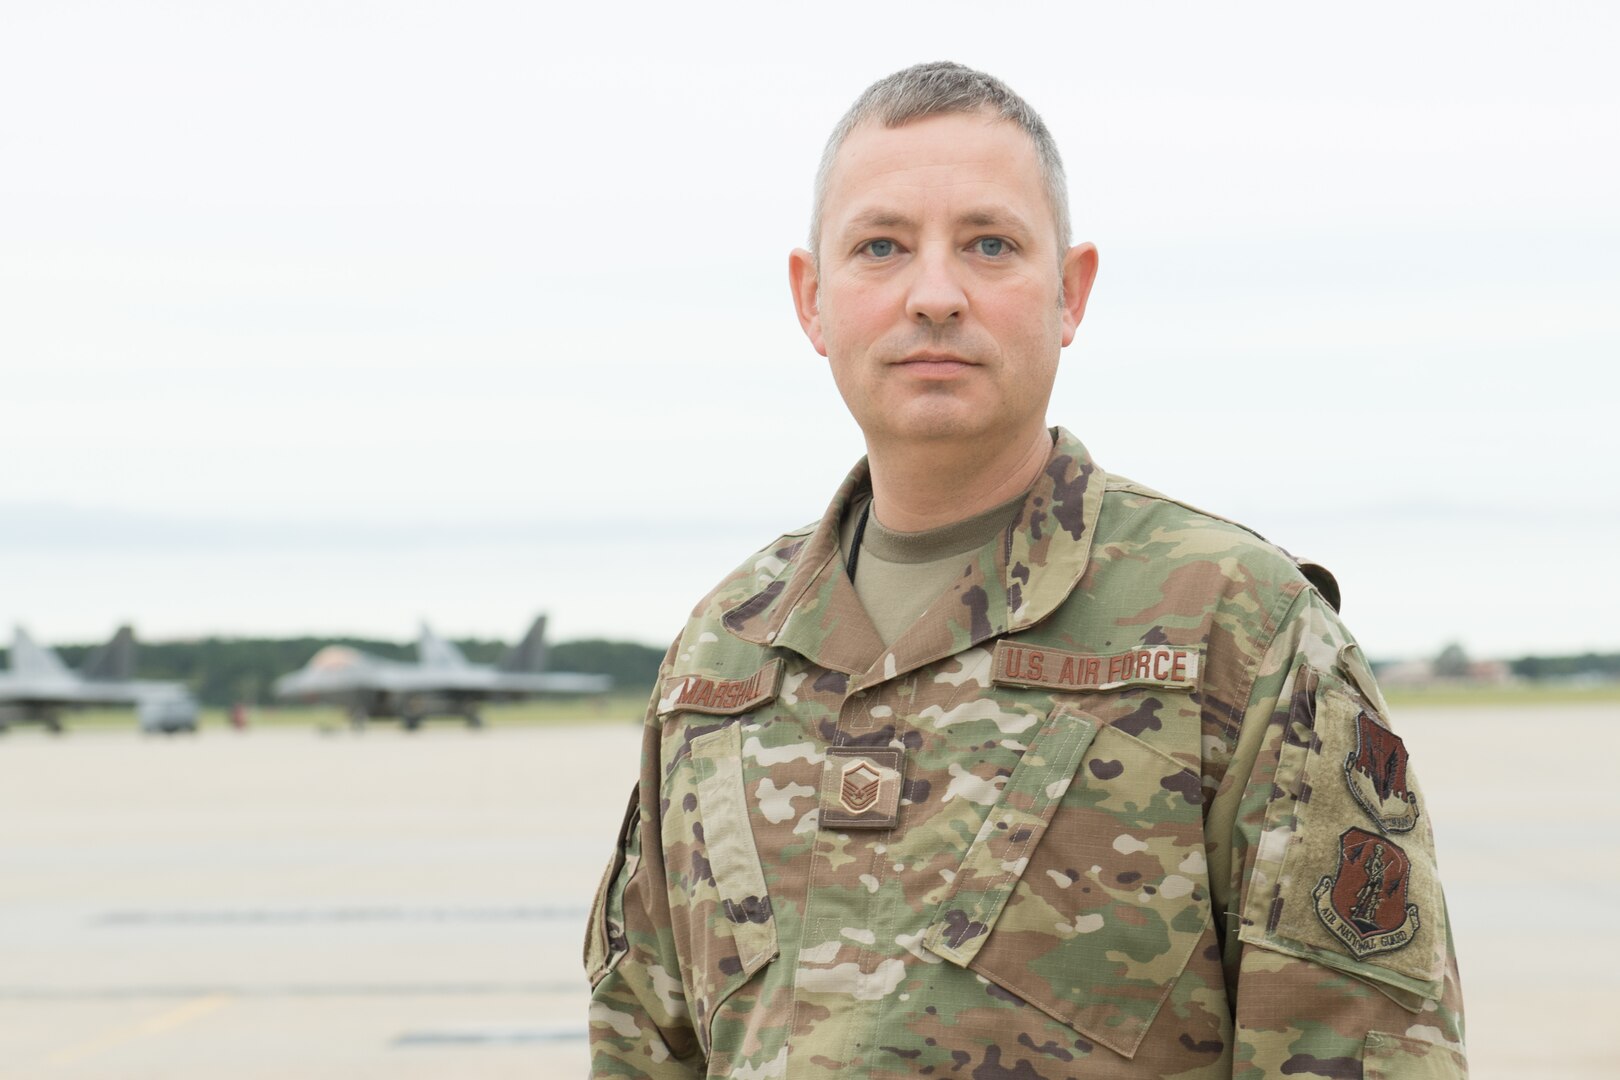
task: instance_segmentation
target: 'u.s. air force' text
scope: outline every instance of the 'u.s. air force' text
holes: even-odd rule
[[[1155,646],[1105,655],[1079,653],[1004,641],[997,644],[993,666],[993,681],[997,683],[1071,691],[1108,690],[1131,685],[1144,685],[1191,689],[1196,686],[1200,654],[1197,649]]]

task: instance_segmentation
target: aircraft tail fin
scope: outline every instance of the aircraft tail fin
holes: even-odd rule
[[[498,665],[499,670],[514,673],[539,673],[546,670],[547,648],[545,639],[547,616],[543,614],[537,616],[522,641],[507,650]]]
[[[466,667],[468,662],[459,648],[449,641],[440,637],[431,630],[426,623],[423,622],[417,645],[418,659],[422,666],[432,668],[457,668]]]
[[[126,625],[119,628],[110,640],[90,654],[81,665],[78,672],[85,680],[98,681],[126,681],[134,678],[136,644],[132,628]]]
[[[37,644],[20,625],[14,628],[14,634],[9,656],[10,669],[15,675],[39,678],[69,677],[70,671],[53,649]]]

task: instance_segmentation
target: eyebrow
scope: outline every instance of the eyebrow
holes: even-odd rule
[[[1033,232],[1026,221],[1020,216],[1008,209],[1002,208],[975,208],[962,216],[961,223],[977,227],[997,228],[1009,231]]]
[[[845,233],[861,231],[872,228],[900,228],[915,227],[912,219],[896,211],[885,209],[872,209],[863,212],[851,219],[845,229]]]
[[[1020,232],[1027,235],[1033,232],[1026,221],[1011,210],[1000,207],[975,207],[961,214],[955,224],[983,228],[996,228],[1011,232]],[[887,208],[874,208],[862,212],[851,219],[843,231],[845,235],[870,229],[915,228],[917,223],[905,214]]]

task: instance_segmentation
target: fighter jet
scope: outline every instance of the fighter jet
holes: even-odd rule
[[[68,667],[52,649],[37,644],[20,625],[14,631],[7,672],[0,674],[0,732],[17,722],[35,722],[58,734],[63,730],[62,714],[68,707],[134,705],[143,731],[195,731],[197,726],[197,703],[183,683],[133,680],[135,641],[131,627],[121,627],[106,644],[91,654],[76,672]]]
[[[538,616],[521,642],[508,650],[496,666],[472,664],[453,643],[439,637],[424,623],[417,644],[418,661],[414,664],[381,658],[347,646],[333,645],[320,649],[304,667],[277,680],[274,690],[279,697],[346,706],[352,724],[357,730],[373,719],[399,718],[406,730],[416,730],[425,718],[437,715],[462,716],[470,727],[483,726],[478,706],[487,701],[515,700],[540,694],[589,694],[605,692],[612,685],[608,676],[546,671],[545,615]]]

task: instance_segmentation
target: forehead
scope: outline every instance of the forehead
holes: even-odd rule
[[[839,150],[828,177],[823,213],[827,228],[834,229],[853,216],[889,203],[926,204],[941,211],[987,199],[1003,202],[1045,225],[1052,222],[1039,161],[1032,139],[1015,124],[984,111],[934,115],[891,128],[870,120],[852,130]]]

